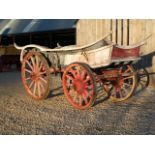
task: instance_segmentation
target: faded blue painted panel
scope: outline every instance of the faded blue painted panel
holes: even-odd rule
[[[75,28],[75,22],[78,20],[76,19],[0,19],[0,35],[10,35],[24,33],[40,32],[43,31],[53,31],[57,30],[66,29]]]

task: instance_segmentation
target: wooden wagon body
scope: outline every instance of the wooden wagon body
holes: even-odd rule
[[[15,45],[16,48],[21,50],[20,60],[22,64],[22,80],[25,88],[29,95],[36,99],[43,99],[47,97],[49,92],[50,74],[55,73],[55,75],[59,72],[62,78],[62,82],[64,93],[70,103],[76,108],[80,109],[84,109],[92,106],[95,101],[97,94],[97,87],[102,86],[104,91],[112,98],[116,101],[121,101],[126,99],[130,97],[134,91],[136,87],[137,79],[136,73],[131,63],[140,59],[140,48],[146,41],[140,43],[136,45],[124,47],[117,45],[106,39],[109,34],[103,38],[95,42],[85,46],[80,47],[72,46],[68,46],[64,47],[58,46],[57,48],[53,49],[48,48],[37,45],[29,45],[22,47]]]

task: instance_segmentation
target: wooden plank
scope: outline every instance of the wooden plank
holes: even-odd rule
[[[123,41],[123,45],[125,45],[126,47],[128,38],[128,34],[127,31],[128,33],[128,29],[127,25],[128,27],[127,22],[128,22],[127,19],[123,19],[123,39],[122,37]]]
[[[96,27],[95,29],[96,24],[96,20],[92,19],[90,19],[89,22],[90,24],[89,28],[90,32],[89,30],[90,35],[89,40],[88,38],[87,43],[89,43],[95,41],[96,37]]]
[[[151,41],[152,45],[152,46],[151,50],[154,51],[155,51],[155,19],[153,21],[152,19],[152,24],[151,28],[152,26],[152,31],[151,32],[152,36],[149,40]]]
[[[154,34],[152,37],[147,40],[147,42],[145,50],[146,53],[150,53],[150,52],[154,51],[155,47],[154,43],[155,39]],[[155,29],[153,25],[154,25],[153,22],[154,24],[153,20],[149,19],[151,20],[147,20],[146,31],[146,36],[151,35],[149,34],[153,34]]]
[[[82,37],[82,45],[83,45],[87,44],[88,40],[88,38],[86,34],[89,33],[88,24],[87,23],[87,19],[83,19],[83,23],[82,34],[81,39]]]
[[[89,19],[86,19],[85,22],[85,31],[84,35],[85,39],[85,43],[83,43],[83,45],[88,43],[89,41],[90,36],[90,32],[88,31],[90,31],[89,26],[90,28],[90,23]]]
[[[112,42],[116,43],[116,19],[112,19]]]
[[[102,19],[97,19],[97,39],[100,39],[102,36]]]
[[[93,33],[94,35],[92,40],[94,40],[92,42],[97,40],[97,19],[93,19],[93,28],[92,26]]]
[[[121,45],[122,37],[122,20],[120,19],[116,20],[118,21],[117,24],[117,44]]]
[[[104,35],[110,32],[111,31],[110,28],[110,19],[105,19],[105,23],[104,30],[105,28]],[[106,38],[110,39],[110,35],[109,37]]]
[[[77,45],[81,45],[82,39],[81,41],[82,37],[81,39],[82,31],[82,27],[83,27],[82,23],[82,19],[80,19],[77,23],[76,37],[76,41]]]
[[[140,37],[141,39],[139,40],[143,40],[147,35],[147,24],[148,20],[141,20],[141,32]],[[141,48],[141,51],[144,53],[146,53],[147,49],[147,45],[143,45]]]
[[[129,45],[130,45],[134,44],[134,40],[133,36],[135,28],[134,29],[135,21],[133,18],[131,21],[130,19],[129,26]]]
[[[87,44],[89,39],[91,43],[91,41],[93,36],[92,35],[91,29],[92,25],[92,21],[93,20],[89,19],[87,21],[87,30],[85,35],[87,35]]]

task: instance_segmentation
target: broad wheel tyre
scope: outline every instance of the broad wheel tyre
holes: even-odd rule
[[[73,63],[66,67],[66,68],[64,71],[62,79],[64,93],[69,102],[76,108],[79,109],[85,109],[93,105],[94,102],[96,98],[96,84],[95,79],[92,72],[89,67],[85,64],[81,63]]]
[[[127,99],[132,95],[137,85],[137,76],[134,69],[131,65],[126,65],[121,67],[120,67],[119,71],[120,75],[116,80],[117,81],[113,81],[112,84],[111,92],[110,93],[112,100],[117,102],[126,100]]]
[[[29,51],[29,52],[24,58],[22,63],[22,67],[21,71],[22,79],[23,84],[28,94],[33,98],[37,100],[39,100],[43,99],[47,97],[49,93],[50,80],[50,76],[49,67],[48,63],[44,56],[40,53],[35,51],[35,49],[31,50],[33,51]]]

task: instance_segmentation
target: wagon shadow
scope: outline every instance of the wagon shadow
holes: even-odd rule
[[[103,102],[108,100],[108,99],[111,97],[107,95],[105,98],[101,98],[97,99],[93,105],[93,107],[97,106],[98,104],[103,103]]]
[[[58,87],[54,89],[51,90],[48,96],[48,98],[50,98],[63,95],[64,93],[63,94],[63,89],[61,85],[60,87]]]
[[[137,72],[138,83],[137,84],[137,88],[134,94],[135,95],[136,95],[141,92],[145,90],[150,84],[150,77],[154,75],[155,75],[155,72],[150,72],[149,68],[153,66],[153,57],[155,57],[155,51],[154,51],[146,55],[144,55],[142,56],[140,61],[139,61],[133,65],[135,68]]]
[[[104,91],[104,90],[103,86],[101,86],[97,88],[97,95],[95,103],[94,102],[93,107],[97,106],[98,104],[103,103],[103,102],[108,100],[110,98],[110,94]]]
[[[137,73],[137,77],[138,79],[137,83],[137,87],[135,91],[134,95],[136,95],[141,92],[143,91],[149,86],[150,82],[150,76],[146,68],[142,68],[144,69],[140,69]]]

